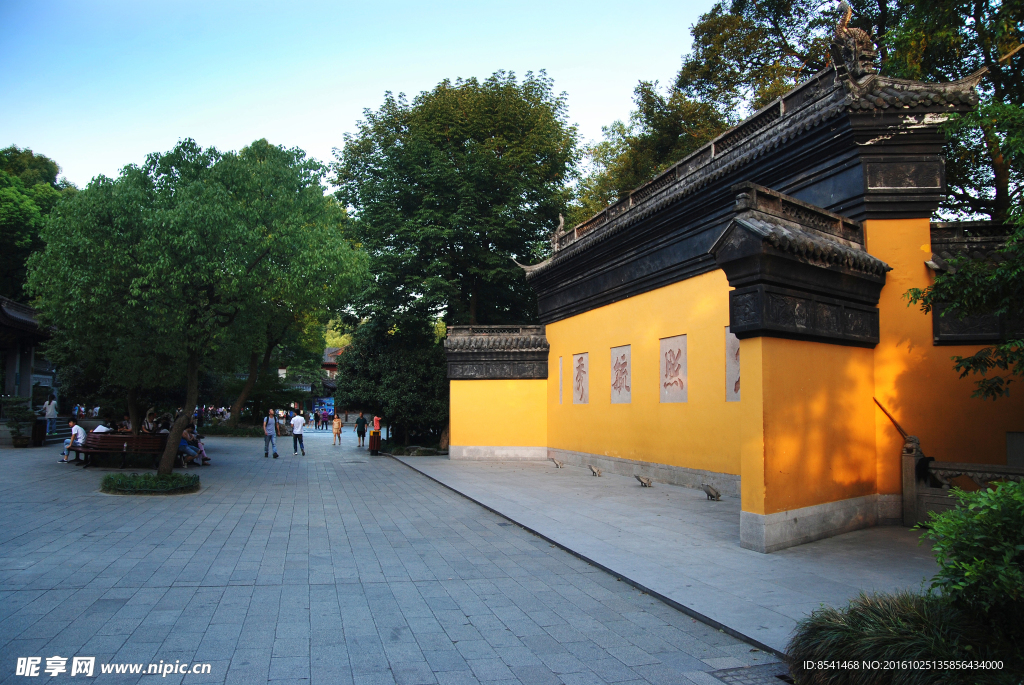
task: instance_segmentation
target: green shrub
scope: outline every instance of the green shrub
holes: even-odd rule
[[[257,437],[261,438],[265,435],[261,426],[248,426],[242,425],[234,427],[230,427],[226,423],[217,425],[205,425],[197,431],[202,435],[215,436],[252,437]]]
[[[798,685],[879,685],[893,683],[904,685],[922,685],[1004,683],[1018,683],[1020,676],[1012,661],[1014,648],[992,640],[985,621],[937,595],[903,591],[891,594],[860,595],[843,608],[822,607],[800,622],[787,650],[791,673]],[[1002,671],[905,669],[804,669],[805,662],[862,662],[953,660],[1004,660]]]
[[[148,473],[144,474],[133,473],[129,474],[107,474],[102,481],[101,488],[103,492],[123,494],[175,494],[199,491],[200,485],[199,475],[174,473],[167,475],[160,475]]]
[[[922,526],[925,530],[924,536],[932,540],[940,570],[932,582],[932,587],[951,599],[972,605],[982,612],[989,613],[1024,604],[1024,483],[1006,482],[991,488],[969,493],[955,488],[951,494],[958,500],[958,507],[947,511],[930,514],[931,520]]]
[[[31,427],[36,419],[36,414],[29,408],[28,404],[29,400],[23,397],[5,397],[0,400],[0,404],[3,408],[4,415],[7,419],[6,424],[10,431],[11,437],[21,437],[23,434],[22,427],[27,426],[31,432]]]
[[[940,569],[927,595],[908,591],[859,596],[842,609],[824,607],[799,623],[787,651],[793,676],[800,685],[899,683],[910,685],[929,683],[1022,683],[1024,669],[1024,484],[1004,483],[972,493],[953,490],[958,503],[954,509],[932,514],[923,536],[932,541]],[[920,660],[1002,661],[1003,670],[901,670],[897,672],[836,669],[803,669],[805,661],[851,662]]]

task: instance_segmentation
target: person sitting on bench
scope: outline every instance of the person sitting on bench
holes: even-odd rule
[[[192,463],[199,455],[198,451],[193,447],[189,443],[196,439],[190,425],[183,432],[179,444],[178,451],[186,456],[185,463],[187,468],[187,463]]]
[[[71,417],[68,422],[71,429],[71,438],[64,440],[64,450],[62,453],[63,458],[60,463],[68,463],[68,449],[72,446],[79,446],[83,445],[86,439],[86,432],[78,423],[77,418]],[[80,461],[76,452],[76,459],[73,461]]]

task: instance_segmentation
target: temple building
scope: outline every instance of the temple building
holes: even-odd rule
[[[922,451],[942,461],[1005,464],[1024,427],[1024,399],[1018,393],[994,403],[972,398],[973,378],[959,379],[950,357],[970,354],[1008,333],[1005,321],[956,318],[923,313],[903,297],[911,287],[923,288],[953,252],[989,253],[1000,245],[1005,228],[985,223],[933,223],[930,219],[946,191],[940,125],[948,115],[974,107],[981,73],[955,83],[922,83],[875,74],[873,47],[840,31],[833,45],[832,65],[583,224],[552,235],[553,254],[541,264],[525,267],[527,283],[537,292],[540,326],[453,326],[446,341],[451,389],[450,459],[555,459],[697,488],[703,482],[741,500],[740,545],[764,553],[872,525],[900,523],[902,515],[901,429],[919,438]]]

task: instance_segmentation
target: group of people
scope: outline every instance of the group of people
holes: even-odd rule
[[[264,448],[264,457],[267,458],[272,454],[275,459],[279,458],[276,442],[276,438],[282,434],[282,418],[271,408],[263,419],[262,426],[265,438]],[[291,419],[285,419],[290,427],[293,440],[293,454],[298,455],[300,450],[305,457],[303,434],[304,427],[308,425],[303,413],[299,412],[289,412]],[[330,425],[332,432],[332,446],[341,444],[341,434],[343,427],[342,417],[336,414],[330,416],[315,410],[312,414],[314,428]],[[360,447],[364,446],[367,427],[369,422],[361,411],[355,422],[355,427]],[[381,417],[375,416],[373,420],[374,430],[380,430]]]
[[[282,412],[280,416],[274,409],[269,409],[262,422],[265,441],[264,457],[279,458],[276,442],[278,436],[283,435],[282,424],[289,425],[293,440],[293,454],[306,456],[302,432],[308,423],[302,412]],[[204,419],[215,418],[225,419],[230,417],[230,412],[223,408],[199,407],[193,415],[193,419],[180,435],[178,448],[183,455],[186,467],[200,459],[203,464],[212,462],[205,452],[202,435],[197,432]],[[65,440],[60,462],[68,463],[69,451],[85,444],[87,433],[79,423],[82,416],[78,413],[85,408],[77,404],[69,422],[71,437]],[[316,410],[310,413],[311,422],[316,430],[330,426],[333,434],[332,446],[341,444],[341,434],[344,424],[341,415]],[[150,411],[139,427],[139,433],[158,434],[169,434],[174,420],[168,413],[158,418],[154,411]],[[125,413],[121,422],[101,422],[91,431],[95,433],[133,433],[133,425],[129,414]],[[43,406],[48,425],[48,432],[54,432],[56,425],[56,399],[51,395],[48,402]],[[359,447],[364,447],[367,429],[371,422],[360,412],[354,427],[358,440]],[[372,419],[373,430],[379,431],[382,419],[377,415]],[[81,461],[76,452],[75,461]],[[99,406],[94,411],[98,414]]]
[[[186,467],[200,459],[202,464],[208,464],[212,460],[207,456],[203,442],[204,436],[198,434],[195,421],[188,424],[181,434],[178,446]],[[67,423],[71,429],[71,437],[64,440],[64,447],[59,463],[69,463],[68,457],[73,448],[84,445],[87,435],[86,431],[79,423],[79,417],[72,415]],[[173,423],[173,418],[166,414],[158,418],[155,412],[149,411],[138,432],[152,434],[169,434]],[[122,422],[100,422],[91,432],[99,434],[106,433],[133,433],[133,428],[129,413],[124,413]],[[75,462],[81,461],[77,452]]]

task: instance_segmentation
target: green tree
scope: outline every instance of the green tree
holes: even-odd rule
[[[515,261],[530,263],[548,251],[550,235],[568,202],[578,154],[576,129],[567,123],[565,96],[554,93],[553,83],[543,72],[517,80],[512,73],[498,72],[485,80],[446,81],[411,100],[387,94],[379,111],[367,110],[356,135],[348,136],[334,166],[339,198],[354,210],[349,234],[371,255],[371,278],[346,318],[353,338],[339,359],[337,398],[340,404],[378,410],[407,437],[414,431],[438,431],[447,421],[448,389],[443,349],[436,331],[437,322],[494,324],[529,321],[536,317],[536,301]]]
[[[1018,203],[1010,208],[1009,226],[1011,230],[1007,244],[995,260],[977,259],[965,254],[947,260],[947,269],[937,274],[932,285],[924,289],[911,289],[906,295],[910,304],[918,304],[925,313],[930,312],[938,305],[943,305],[942,315],[963,318],[974,316],[998,316],[1010,321],[1017,330],[1024,317],[1024,208]],[[961,378],[976,375],[981,377],[976,383],[975,397],[995,399],[1007,395],[1014,380],[1024,375],[1024,340],[1014,338],[980,350],[974,355],[953,357],[954,368],[961,373]],[[989,123],[1000,137],[1002,153],[1019,163],[1024,160],[1024,109],[990,103],[982,111],[971,116],[982,116],[998,107],[994,117]]]
[[[1024,107],[1024,56],[1002,59],[1019,46],[1024,38],[1024,3],[1019,0],[940,0],[926,3],[908,3],[888,38],[891,56],[884,71],[900,77],[937,81],[947,81],[962,78],[982,68],[988,72],[978,89],[983,99],[977,113],[957,118],[947,129],[949,135],[945,151],[947,182],[950,192],[941,207],[947,214],[955,216],[986,215],[997,221],[1006,221],[1013,206],[1020,204],[1024,190],[1024,158],[1005,149],[1007,132],[1012,128],[1014,113]]]
[[[579,184],[577,196],[568,216],[570,226],[584,221],[608,205],[626,197],[630,192],[717,136],[729,126],[729,118],[713,105],[691,98],[678,89],[670,89],[664,93],[659,91],[657,82],[641,82],[634,91],[635,108],[628,124],[618,121],[603,128],[604,140],[585,148],[592,170]]]
[[[550,234],[570,195],[565,184],[572,178],[577,157],[576,129],[567,123],[565,96],[554,93],[552,81],[543,74],[528,74],[520,83],[512,73],[498,72],[485,80],[446,81],[411,101],[388,93],[379,111],[366,110],[356,135],[347,136],[334,168],[339,198],[355,211],[352,234],[372,258],[372,279],[361,299],[366,316],[415,309],[424,320],[440,315],[449,323],[499,323],[534,319],[535,299],[514,261],[532,262],[547,249]]]
[[[32,150],[11,146],[0,151],[0,295],[19,301],[25,301],[26,262],[30,254],[42,248],[42,243],[39,234],[44,218],[48,215],[62,195],[72,193],[75,189],[65,180],[58,181],[59,166],[46,156],[33,154]]]
[[[378,319],[371,319],[357,327],[346,350],[338,357],[337,386],[335,406],[359,407],[382,415],[408,445],[412,432],[438,436],[448,423],[448,383],[443,345],[444,327],[430,326],[419,320],[411,319],[387,329]]]
[[[38,296],[43,318],[55,328],[55,350],[65,350],[70,361],[77,342],[93,348],[108,345],[119,353],[105,359],[104,375],[126,389],[149,382],[148,373],[161,371],[156,354],[166,355],[168,370],[182,368],[186,410],[177,416],[159,470],[166,474],[172,470],[177,440],[198,401],[200,370],[209,364],[242,315],[270,306],[271,298],[301,284],[322,291],[351,287],[361,262],[342,235],[343,212],[337,203],[323,193],[324,168],[297,149],[288,150],[260,140],[237,153],[221,153],[186,140],[167,153],[150,155],[143,166],[126,166],[117,179],[98,177],[87,188],[60,205],[42,230],[46,248],[30,259],[30,289]]]

